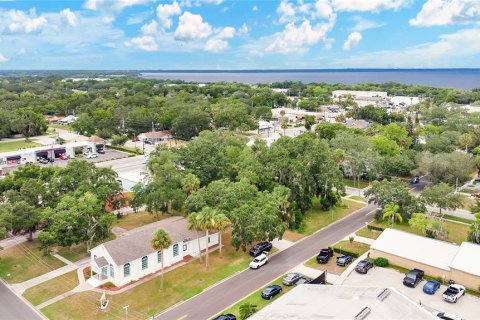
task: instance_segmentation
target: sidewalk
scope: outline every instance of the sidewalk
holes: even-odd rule
[[[26,235],[19,235],[11,237],[1,240],[0,241],[0,247],[2,247],[4,249],[17,245],[17,244],[27,242],[27,238]],[[36,231],[33,235],[34,240],[37,237],[38,231]]]
[[[475,217],[470,211],[462,209],[450,210],[446,209],[442,209],[442,214],[445,214],[455,216],[461,218],[472,220],[472,221],[475,220]],[[429,206],[427,204],[427,210],[434,212],[439,212],[439,210],[437,207]]]

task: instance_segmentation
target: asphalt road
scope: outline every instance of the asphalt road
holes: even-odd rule
[[[30,320],[43,319],[23,301],[18,297],[0,280],[0,319],[5,320]]]
[[[328,246],[339,241],[356,230],[360,228],[373,219],[373,210],[377,209],[376,205],[370,204],[365,207],[353,213],[344,219],[336,223],[297,243],[291,247],[271,257],[268,264],[257,270],[246,270],[236,275],[206,291],[183,303],[178,305],[155,317],[156,320],[202,320],[209,319],[236,302],[269,283],[318,253],[320,249]]]

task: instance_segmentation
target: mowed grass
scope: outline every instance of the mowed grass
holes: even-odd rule
[[[344,185],[350,187],[362,189],[367,187],[369,186],[369,182],[364,180],[358,180],[360,181],[355,180],[355,184],[353,180],[353,179],[345,177],[344,176],[343,181]]]
[[[351,199],[364,202],[368,202],[368,200],[362,197],[354,195],[353,195],[349,197]]]
[[[83,243],[78,245],[70,247],[62,247],[58,249],[57,253],[68,260],[72,262],[76,262],[86,258],[89,257],[86,245]]]
[[[328,263],[325,264],[321,264],[316,261],[316,256],[313,257],[303,264],[305,265],[305,266],[316,269],[324,271],[326,271],[329,273],[337,275],[341,275],[346,269],[349,265],[348,265],[344,267],[336,265],[336,261],[337,257],[343,256],[337,253],[334,253],[334,256],[329,259]],[[328,282],[328,278],[327,276],[327,280]]]
[[[56,269],[65,265],[65,264],[56,258],[50,255],[44,256],[42,251],[39,248],[39,240],[35,240],[31,242],[25,242],[6,249],[0,252],[0,277],[9,283],[19,283],[36,277]]]
[[[157,215],[141,211],[143,212],[131,213],[127,214],[118,219],[117,222],[112,227],[118,227],[127,230],[131,230],[145,225],[151,223],[173,216],[169,214],[163,215]]]
[[[314,202],[314,208],[310,210],[305,214],[303,226],[300,230],[294,231],[288,230],[284,235],[284,239],[292,241],[296,241],[304,237],[312,234],[322,228],[340,219],[365,206],[365,204],[347,200],[342,200],[342,203],[330,210],[326,211],[319,209],[319,202],[317,198]]]
[[[438,240],[453,242],[459,244],[467,240],[468,235],[470,226],[465,224],[458,223],[449,221],[443,223],[448,235],[447,237],[439,237]],[[378,222],[379,221],[374,221],[370,223],[371,225],[383,228],[392,228],[423,236],[425,236],[420,231],[409,226],[408,223],[398,223],[393,225],[389,222],[384,221]]]
[[[351,242],[347,240],[343,240],[335,244],[333,247],[336,248],[350,252],[355,253],[359,256],[370,250],[370,245],[355,241]]]
[[[17,141],[0,142],[0,152],[5,152],[14,151],[22,149],[34,147],[41,146],[40,144],[30,141],[26,142],[25,140],[15,140]]]
[[[160,291],[160,277],[154,278],[121,294],[115,295],[107,295],[111,302],[106,312],[100,311],[98,306],[100,293],[84,292],[75,294],[45,308],[41,310],[49,319],[103,319],[122,318],[123,314],[122,306],[129,305],[129,313],[136,318],[145,319],[164,310],[180,301],[185,300],[199,293],[206,288],[231,275],[246,268],[251,259],[249,255],[241,250],[237,252],[230,244],[230,235],[226,232],[223,237],[224,247],[224,257],[220,259],[218,250],[210,254],[209,258],[210,266],[208,270],[204,266],[205,259],[201,264],[196,260],[165,273],[165,282],[163,291]]]
[[[373,239],[377,239],[380,235],[383,232],[381,231],[368,229],[368,227],[364,227],[355,232],[356,235],[362,237]]]
[[[263,308],[293,288],[295,286],[286,286],[282,284],[282,280],[283,276],[270,283],[269,286],[274,284],[282,286],[282,293],[278,294],[273,298],[269,300],[267,300],[261,297],[261,293],[266,286],[261,288],[242,300],[238,302],[231,307],[223,311],[221,314],[225,314],[230,313],[236,315],[237,319],[241,319],[240,316],[240,306],[246,303],[253,304],[257,306],[257,311]]]
[[[22,295],[35,306],[40,304],[75,288],[79,283],[76,269],[75,270],[56,278],[50,280],[28,289]]]

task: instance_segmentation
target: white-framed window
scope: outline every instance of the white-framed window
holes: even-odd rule
[[[112,264],[110,264],[109,268],[110,266],[110,277],[112,277],[113,279],[114,275],[114,268]]]
[[[179,252],[179,248],[178,244],[175,244],[173,247],[173,254],[174,258],[176,256],[178,256]]]
[[[210,236],[206,239],[208,239],[208,243],[210,243]]]
[[[162,253],[163,252],[159,251],[157,253],[157,262],[160,263],[162,262]]]
[[[128,263],[124,265],[124,277],[126,277],[130,275],[130,263]]]
[[[149,257],[145,256],[143,257],[142,258],[142,270],[144,270],[148,268],[148,258]]]
[[[183,243],[183,251],[187,251],[188,247],[187,243]]]

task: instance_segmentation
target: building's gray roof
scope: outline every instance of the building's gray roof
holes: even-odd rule
[[[96,257],[95,262],[99,268],[101,268],[108,265],[108,261],[102,256],[102,257],[97,258]]]
[[[349,128],[364,129],[368,128],[370,125],[368,121],[361,119],[357,120],[352,119],[348,120],[347,121],[346,126]]]
[[[105,243],[103,245],[114,261],[116,265],[122,265],[152,253],[155,251],[151,246],[151,239],[154,232],[159,229],[163,229],[169,234],[173,244],[181,242],[185,240],[196,239],[197,235],[196,231],[192,231],[188,230],[188,223],[186,219],[182,217],[174,216],[140,227],[130,231],[126,234],[119,238]],[[200,237],[204,236],[206,232],[199,232]]]
[[[255,320],[269,320],[273,319],[280,320],[312,320],[319,319],[340,320],[349,319],[382,320],[386,319],[393,320],[407,319],[412,320],[436,319],[433,315],[393,288],[363,287],[308,284],[301,284],[281,296],[248,319]]]

